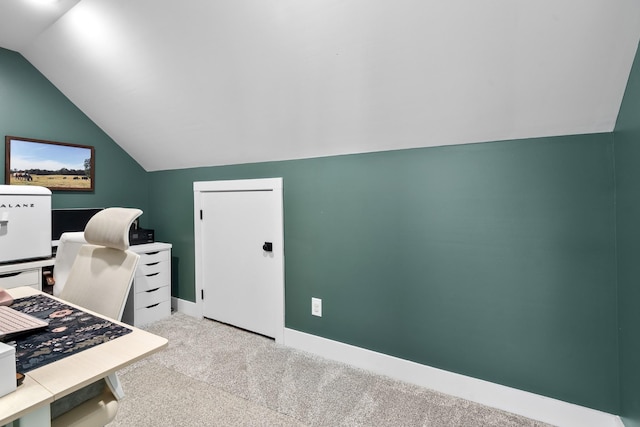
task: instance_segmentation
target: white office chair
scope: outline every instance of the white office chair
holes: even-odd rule
[[[84,232],[65,232],[60,237],[55,257],[52,276],[54,281],[53,292],[53,296],[59,296],[65,285],[74,261],[81,247],[88,242],[84,238]]]
[[[131,223],[143,212],[139,209],[109,208],[95,214],[85,226],[84,238],[88,243],[80,248],[63,287],[59,294],[60,298],[110,318],[119,320],[123,312],[140,255],[128,250],[129,244],[128,236]],[[65,400],[69,405],[62,401],[52,403],[52,426],[104,426],[115,418],[119,399],[124,396],[115,373],[85,390],[96,389],[99,394],[84,400],[88,393],[83,393],[83,388]],[[77,400],[83,402],[76,405]],[[65,407],[72,405],[70,410]]]

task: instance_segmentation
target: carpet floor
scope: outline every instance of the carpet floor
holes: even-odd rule
[[[176,312],[169,318],[157,322],[144,329],[169,339],[168,348],[118,372],[127,397],[120,402],[117,416],[109,427],[178,426],[345,426],[522,427],[542,427],[546,424],[468,401],[378,375],[296,350],[276,345],[271,339],[207,319],[200,320]]]

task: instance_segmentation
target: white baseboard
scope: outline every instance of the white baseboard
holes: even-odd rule
[[[540,395],[439,369],[313,335],[291,329],[285,327],[283,345],[301,350],[392,378],[496,408],[561,427],[625,427],[618,416]],[[172,308],[177,311],[196,318],[202,318],[202,311],[197,303],[172,297]]]
[[[379,374],[506,411],[561,427],[625,427],[618,416],[547,397],[435,368],[309,334],[285,328],[284,345],[367,370]]]
[[[172,297],[171,306],[173,310],[196,318],[202,318],[202,311],[196,302],[192,302],[174,297]]]

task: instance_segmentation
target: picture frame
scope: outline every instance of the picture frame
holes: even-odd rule
[[[5,184],[12,185],[33,185],[46,187],[53,191],[95,191],[95,149],[91,146],[12,136],[5,136]]]

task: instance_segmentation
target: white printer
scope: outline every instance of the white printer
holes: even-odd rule
[[[45,187],[13,185],[0,185],[0,263],[14,262],[24,260],[51,257],[51,191]]]

